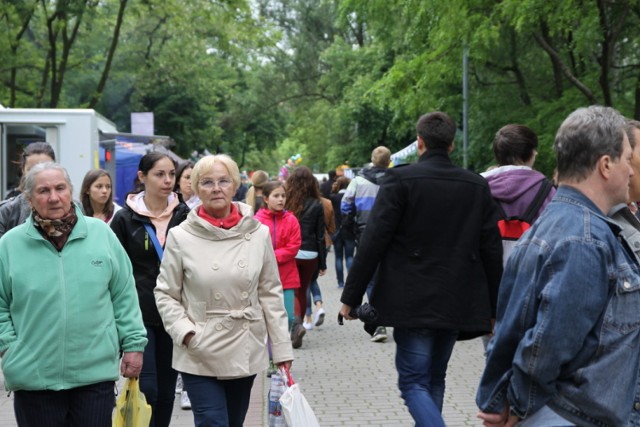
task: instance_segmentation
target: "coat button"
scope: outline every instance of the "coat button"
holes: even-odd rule
[[[248,330],[249,324],[248,322],[245,322],[242,327],[244,327],[242,328],[246,330],[247,328]]]
[[[216,264],[215,263],[212,267],[213,270],[218,270],[219,268],[220,267]]]
[[[640,402],[635,402],[634,404],[634,408],[636,411],[640,411]]]
[[[219,293],[215,293],[214,297],[216,300],[220,300],[221,298],[221,294]]]
[[[251,235],[252,234],[248,233],[246,234],[245,234],[244,238],[246,239],[244,240],[249,240],[251,239]]]
[[[238,266],[241,268],[245,268],[246,266],[246,262],[245,260],[241,260],[238,262]]]
[[[628,281],[624,281],[623,286],[625,289],[629,289],[631,286],[629,282]]]
[[[248,294],[245,290],[245,292],[242,292],[241,295],[243,299],[244,299],[248,298]]]
[[[218,324],[216,324],[215,328],[217,331],[221,331],[223,327],[222,326],[219,322]]]

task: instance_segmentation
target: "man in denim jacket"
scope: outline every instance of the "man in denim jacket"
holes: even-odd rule
[[[557,156],[559,190],[540,218],[518,243],[507,264],[500,287],[495,335],[488,347],[487,364],[480,383],[476,399],[485,426],[545,426],[625,426],[638,416],[633,396],[639,396],[638,369],[640,358],[640,277],[634,255],[618,236],[621,228],[604,215],[614,206],[627,201],[629,180],[633,172],[630,166],[631,148],[624,132],[625,121],[617,111],[607,107],[594,106],[576,110],[563,123],[557,133],[554,146]]]

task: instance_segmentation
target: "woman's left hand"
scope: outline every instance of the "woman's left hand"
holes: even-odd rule
[[[323,269],[319,270],[319,276],[324,276],[326,272],[326,269],[322,270]]]

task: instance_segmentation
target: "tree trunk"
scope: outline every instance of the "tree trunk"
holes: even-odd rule
[[[21,28],[16,35],[14,42],[11,42],[11,55],[13,62],[10,72],[10,96],[9,107],[15,107],[16,101],[17,68],[15,58],[16,60],[19,45],[22,37],[28,28],[32,17],[37,6],[37,0],[36,0],[30,8],[26,10],[26,13],[22,20]]]
[[[563,93],[563,76],[562,71],[558,63],[550,57],[551,61],[554,78],[554,85],[556,96],[557,98],[561,98]],[[541,22],[541,35],[550,45],[550,41],[549,35],[548,28],[545,22]]]
[[[524,105],[531,106],[532,102],[527,90],[523,73],[519,66],[518,58],[517,45],[517,40],[515,32],[512,27],[509,32],[510,32],[510,57],[512,65],[511,69],[514,74],[520,93],[520,97]]]
[[[599,102],[591,90],[575,76],[573,75],[571,71],[563,61],[558,53],[540,34],[534,33],[534,36],[536,40],[549,56],[552,61],[555,62],[562,71],[564,75],[588,100],[592,104],[598,104]]]
[[[103,92],[107,82],[113,58],[118,45],[120,30],[124,19],[124,15],[127,4],[127,0],[120,0],[120,5],[116,22],[114,29],[111,43],[101,78],[94,94],[89,104],[89,108],[95,108]]]
[[[599,82],[603,92],[605,106],[613,106],[610,82],[610,70],[614,61],[616,43],[625,24],[627,16],[629,12],[629,6],[627,2],[623,2],[622,6],[623,8],[618,15],[618,20],[615,19],[613,7],[607,10],[604,0],[598,0],[597,4],[600,17],[600,24],[603,36],[603,40],[601,46],[601,53],[600,62],[601,70],[599,78]]]

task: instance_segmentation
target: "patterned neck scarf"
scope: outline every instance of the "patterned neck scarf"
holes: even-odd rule
[[[41,234],[55,246],[58,251],[61,251],[66,243],[71,232],[78,219],[73,205],[72,204],[70,211],[61,218],[53,220],[45,219],[41,218],[35,210],[32,210],[35,225]]]

